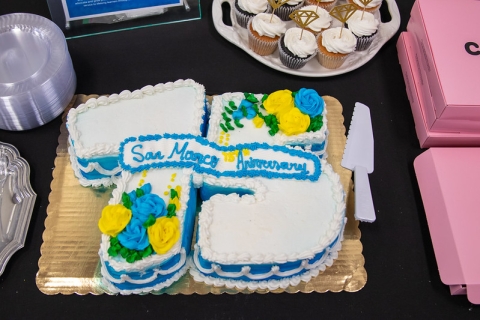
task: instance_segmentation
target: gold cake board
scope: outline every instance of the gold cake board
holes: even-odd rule
[[[76,95],[64,112],[50,193],[40,258],[38,263],[39,270],[36,276],[36,285],[43,294],[111,294],[101,284],[100,266],[98,253],[101,236],[97,223],[103,207],[107,204],[113,188],[86,188],[81,186],[75,177],[70,164],[67,143],[68,134],[65,123],[68,110],[85,102],[94,96]],[[327,107],[327,113],[329,136],[327,147],[328,161],[339,175],[346,192],[348,221],[345,228],[342,248],[332,266],[307,283],[303,282],[296,286],[270,292],[304,293],[333,291],[338,292],[343,291],[354,292],[363,288],[367,279],[360,237],[359,222],[354,219],[354,205],[352,173],[340,165],[346,141],[342,106],[338,100],[332,97],[324,96]],[[215,287],[195,282],[188,273],[172,286],[152,294],[205,294],[209,293],[218,294],[227,293],[231,294],[242,293],[268,293],[268,290],[251,291],[247,289],[241,291],[224,287]]]

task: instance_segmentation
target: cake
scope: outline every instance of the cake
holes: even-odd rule
[[[357,40],[356,51],[363,51],[369,48],[378,33],[378,28],[379,22],[372,13],[359,11],[355,11],[351,17],[347,20],[346,25],[356,38]]]
[[[267,12],[268,4],[267,0],[234,0],[234,11],[237,23],[243,28],[247,28],[248,23],[249,19],[253,18],[256,14]]]
[[[331,26],[332,22],[332,18],[329,13],[329,12],[322,8],[315,5],[309,5],[302,8],[300,9],[303,10],[312,11],[316,13],[319,17],[311,22],[311,24],[310,22],[306,28],[306,30],[307,30],[311,32],[315,35],[317,35]]]
[[[207,140],[225,147],[238,146],[228,152],[223,153],[225,160],[236,164],[240,174],[237,178],[204,174],[199,184],[203,203],[199,214],[197,236],[190,272],[196,281],[216,286],[249,290],[264,289],[275,290],[308,281],[331,264],[341,246],[345,217],[344,192],[338,176],[324,159],[317,158],[310,150],[313,143],[322,144],[322,130],[326,130],[326,123],[320,125],[317,132],[300,133],[308,127],[301,118],[313,118],[325,116],[323,100],[313,89],[302,89],[294,93],[288,90],[280,90],[267,96],[236,93],[228,93],[213,98]],[[262,174],[264,170],[282,167],[291,167],[320,168],[320,176],[312,179],[306,176],[280,177],[271,172]],[[296,153],[300,160],[291,160],[285,152],[270,156],[254,154],[259,145]],[[280,135],[277,140],[267,124],[276,122],[266,117],[273,114],[279,121],[279,131],[286,130],[290,135]],[[285,118],[281,114],[289,114],[292,118],[291,125],[281,125]],[[226,131],[225,122],[235,122],[230,129]],[[311,175],[311,168],[304,171]],[[233,114],[239,110],[242,116]],[[304,160],[307,164],[299,165]]]
[[[281,63],[288,68],[293,69],[299,69],[305,66],[308,61],[314,57],[317,50],[316,40],[315,37],[311,32],[295,27],[287,30],[285,34],[281,38],[278,44],[280,59]]]
[[[328,136],[325,101],[315,90],[303,88],[295,92],[285,89],[268,94],[228,93],[213,98],[207,136],[203,137],[207,119],[204,87],[191,80],[180,80],[107,97],[91,99],[68,114],[68,126],[72,167],[84,161],[78,154],[90,156],[89,163],[113,163],[118,173],[97,171],[103,175],[99,179],[80,169],[78,175],[80,181],[92,186],[115,184],[111,198],[101,213],[98,226],[101,232],[99,253],[103,286],[108,292],[128,295],[157,292],[174,284],[189,270],[196,281],[218,286],[274,290],[307,281],[332,264],[340,249],[345,223],[345,195],[338,176],[327,161],[325,152]],[[199,201],[197,192],[203,201],[198,214],[196,237],[193,241],[194,228]],[[133,127],[128,130],[116,129],[127,124]],[[157,127],[148,125],[151,118]]]
[[[326,68],[331,69],[337,69],[344,63],[348,56],[350,54],[354,52],[356,47],[356,39],[352,32],[349,29],[340,27],[334,27],[326,30],[317,37],[318,51],[317,57],[320,64]]]
[[[277,48],[280,36],[284,34],[286,30],[286,24],[278,16],[265,13],[261,13],[250,19],[247,27],[248,33],[249,49],[262,56],[272,54]]]
[[[179,81],[149,86],[131,92],[127,90],[123,91],[119,94],[90,99],[85,103],[69,111],[66,124],[69,134],[69,153],[73,170],[81,185],[86,186],[108,186],[114,183],[115,178],[119,176],[121,169],[118,163],[119,145],[126,137],[167,132],[174,133],[188,133],[196,135],[202,135],[206,113],[206,99],[204,87],[192,80],[177,80]],[[113,118],[115,125],[110,125]]]

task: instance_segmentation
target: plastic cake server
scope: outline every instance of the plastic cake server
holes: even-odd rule
[[[369,108],[364,104],[357,102],[355,106],[350,126],[346,144],[341,164],[343,167],[354,171],[355,205],[355,213],[354,215],[356,219],[365,222],[374,222],[376,218],[373,203],[368,176],[369,173],[373,172],[374,162],[374,143],[370,112]]]

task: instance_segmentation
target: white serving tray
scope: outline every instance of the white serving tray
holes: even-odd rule
[[[309,77],[326,77],[333,76],[349,72],[360,67],[373,58],[380,49],[397,31],[400,25],[400,14],[395,0],[385,0],[391,17],[390,21],[386,23],[381,22],[379,26],[379,33],[369,49],[361,52],[353,52],[339,69],[329,69],[325,68],[319,64],[317,59],[311,59],[303,68],[296,70],[285,67],[281,62],[277,50],[272,55],[266,56],[261,56],[255,53],[249,48],[247,30],[241,27],[237,24],[234,12],[230,9],[230,15],[233,26],[228,26],[223,23],[222,3],[228,3],[232,9],[236,0],[214,0],[212,6],[212,16],[215,27],[219,34],[232,43],[245,51],[255,59],[268,66],[279,71],[294,75]],[[340,22],[334,18],[333,26],[341,26]],[[286,23],[288,28],[295,26],[294,22],[291,21]],[[345,4],[345,0],[339,0],[336,5]],[[375,13],[376,18],[380,20],[380,13]]]

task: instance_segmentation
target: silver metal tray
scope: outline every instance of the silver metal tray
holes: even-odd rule
[[[14,253],[24,246],[26,236],[32,213],[36,197],[36,193],[32,190],[30,183],[30,169],[29,165],[20,155],[17,149],[13,146],[6,143],[0,142],[0,275],[2,274],[8,261]]]

